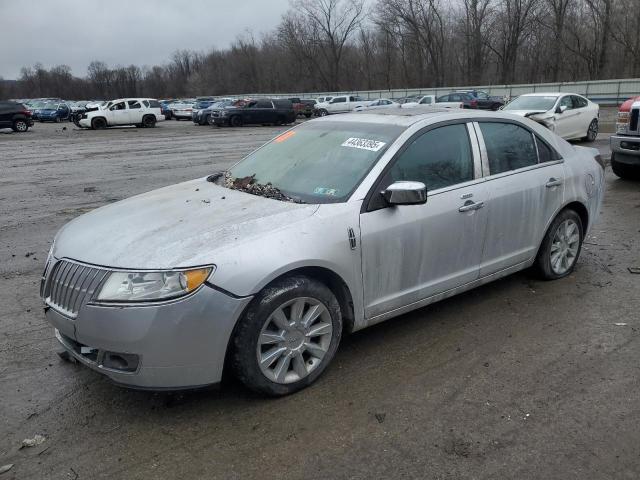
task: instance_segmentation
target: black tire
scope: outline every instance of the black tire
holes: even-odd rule
[[[492,105],[491,108],[492,111],[498,111],[502,105],[498,103],[496,103]]]
[[[592,142],[596,140],[598,133],[599,128],[598,121],[597,119],[593,119],[591,123],[589,125],[586,136],[582,138],[583,141]]]
[[[558,214],[549,227],[546,233],[538,252],[534,265],[535,269],[540,277],[545,280],[554,280],[562,278],[572,273],[578,261],[584,237],[584,228],[581,218],[575,210],[568,208]],[[567,221],[573,222],[577,226],[578,240],[577,251],[574,256],[571,263],[566,271],[559,273],[553,270],[551,263],[553,241],[557,231]]]
[[[143,118],[143,123],[142,123],[145,128],[154,128],[156,125],[156,120],[155,116],[151,115],[145,115]]]
[[[632,180],[640,180],[640,166],[629,165],[617,161],[615,153],[611,153],[611,165],[613,173],[617,176],[623,179]]]
[[[200,123],[200,125],[203,125],[210,124],[210,115],[204,115],[201,120]]]
[[[296,275],[279,280],[264,288],[252,301],[235,328],[231,344],[232,352],[230,359],[236,376],[245,386],[254,391],[272,396],[288,395],[309,386],[321,375],[333,358],[340,342],[342,333],[342,317],[339,304],[335,296],[327,286],[320,282],[302,275]],[[330,316],[332,328],[330,343],[324,356],[308,374],[297,381],[289,383],[278,383],[268,378],[262,371],[258,362],[258,343],[263,327],[273,312],[287,302],[301,297],[308,297],[323,304]],[[308,359],[304,364],[312,365],[312,360]]]
[[[212,116],[208,116],[208,124],[211,126],[216,126],[216,124],[213,117]]]
[[[242,117],[238,115],[233,115],[229,120],[229,122],[230,126],[235,127],[242,127],[243,125],[243,121]]]
[[[28,124],[25,120],[19,119],[18,120],[14,120],[11,128],[14,132],[23,133],[27,131],[28,131],[29,126]]]
[[[91,122],[91,128],[94,130],[104,129],[107,127],[107,123],[105,119],[102,117],[95,117]]]

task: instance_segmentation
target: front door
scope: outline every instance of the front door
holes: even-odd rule
[[[129,111],[126,107],[126,101],[121,101],[116,103],[109,108],[109,112],[108,121],[109,125],[124,125],[130,123]]]
[[[407,147],[398,154],[375,188],[375,194],[360,217],[365,309],[365,316],[369,319],[416,302],[474,280],[478,277],[487,218],[484,206],[487,193],[480,173],[480,159],[465,122],[441,126],[430,127],[407,142]],[[427,186],[428,198],[426,204],[388,207],[378,192],[394,182],[403,180],[421,181]]]
[[[564,187],[564,170],[562,161],[557,153],[532,132],[520,125],[497,121],[476,123],[486,157],[484,163],[487,189],[489,193],[487,204],[488,224],[480,274],[483,277],[531,260],[536,254],[547,224],[563,203]]]
[[[558,106],[567,108],[564,112],[555,114],[555,133],[564,138],[574,138],[580,135],[581,113],[582,113],[580,109],[576,109],[573,103],[572,96],[566,95],[560,99]]]

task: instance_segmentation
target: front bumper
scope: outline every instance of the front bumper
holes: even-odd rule
[[[615,160],[620,163],[640,166],[640,137],[635,136],[614,135],[610,137],[610,147],[613,154],[615,154]]]
[[[115,382],[124,386],[155,390],[190,388],[217,383],[221,380],[227,346],[236,322],[252,297],[236,298],[221,292],[205,284],[193,294],[175,301],[151,305],[119,306],[93,305],[89,303],[81,307],[76,319],[71,319],[49,307],[45,309],[46,320],[56,328],[56,335],[62,346],[81,363],[105,375]],[[113,361],[107,366],[103,360],[114,356],[134,359],[132,368],[113,368]]]

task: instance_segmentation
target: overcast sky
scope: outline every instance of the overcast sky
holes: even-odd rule
[[[161,64],[168,60],[172,52],[178,49],[208,50],[213,47],[226,48],[237,36],[249,30],[257,36],[274,28],[289,5],[289,0],[0,0],[0,75],[6,79],[18,78],[21,67],[41,62],[47,68],[60,64],[68,64],[76,75],[85,77],[88,64],[93,60],[105,61],[109,66],[135,64],[139,66]]]

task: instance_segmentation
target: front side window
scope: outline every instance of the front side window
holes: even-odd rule
[[[574,108],[583,108],[587,106],[588,104],[587,100],[582,97],[578,96],[572,96],[572,100],[573,102]]]
[[[332,203],[345,201],[387,149],[403,131],[405,127],[382,124],[348,122],[309,122],[282,134],[231,168],[229,172],[232,179],[242,182],[263,185],[270,184],[291,198],[309,203]]]
[[[567,108],[567,110],[575,108],[574,107],[573,102],[571,96],[566,96],[562,98],[559,104],[560,108],[561,107],[563,106]]]
[[[115,104],[112,106],[110,108],[111,111],[121,110],[125,110],[126,108],[125,103],[124,101]]]
[[[270,101],[266,101],[262,100],[256,103],[255,108],[265,109],[268,108],[270,109],[274,107]]]
[[[445,95],[440,97],[437,99],[437,102],[446,102],[450,101],[450,97],[449,95]]]
[[[420,102],[420,104],[431,104],[431,98],[429,97],[424,97]]]
[[[416,138],[399,156],[385,179],[385,187],[396,181],[418,181],[424,183],[429,191],[469,181],[474,178],[473,158],[466,124],[456,124],[436,128],[428,131]]]
[[[533,136],[528,130],[516,124],[495,122],[480,122],[480,127],[486,148],[489,163],[490,175],[493,175],[534,165],[538,163],[537,152]]]

